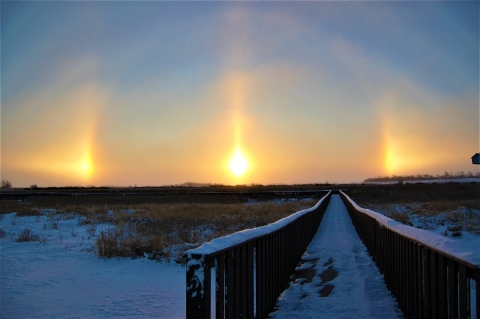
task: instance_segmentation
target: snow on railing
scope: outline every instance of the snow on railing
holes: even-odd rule
[[[330,199],[331,191],[313,207],[300,211],[271,224],[253,229],[244,230],[230,235],[215,239],[197,248],[187,251],[184,255],[187,261],[186,266],[186,312],[187,318],[209,318],[214,314],[216,318],[266,318],[273,309],[276,301],[281,292],[285,289],[294,270],[303,253],[317,231]]]
[[[455,241],[427,231],[404,225],[376,212],[360,207],[344,193],[340,192],[356,230],[383,275],[388,288],[396,298],[405,318],[480,318],[480,294],[476,288],[480,282],[480,249],[476,251],[468,250],[459,243]]]

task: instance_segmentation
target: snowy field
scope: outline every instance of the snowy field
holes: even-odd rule
[[[84,225],[73,215],[57,214],[53,211],[44,211],[42,216],[17,217],[14,213],[10,214],[0,215],[0,318],[118,318],[122,317],[135,318],[185,318],[185,268],[177,264],[165,262],[158,262],[144,258],[131,259],[125,258],[102,259],[95,256],[95,240],[101,230],[105,230],[113,226],[108,224]],[[480,235],[463,230],[461,236],[453,236],[452,229],[456,226],[443,214],[431,217],[412,214],[408,206],[392,205],[383,211],[386,216],[392,211],[410,213],[410,221],[413,226],[425,229],[460,242],[477,252],[480,245]],[[458,214],[468,217],[469,223],[480,222],[480,212],[475,210],[463,210],[459,208]],[[16,242],[25,229],[30,230],[30,235],[38,236],[33,242]],[[335,268],[348,261],[346,256],[336,256]],[[364,256],[357,250],[360,260]],[[277,317],[286,317],[278,313]]]
[[[77,218],[62,220],[62,215],[57,215],[57,220],[53,221],[46,216],[18,217],[14,214],[0,215],[0,228],[3,232],[0,242],[0,318],[117,318],[121,317],[136,318],[185,318],[185,268],[177,264],[156,262],[147,258],[131,259],[127,258],[99,259],[94,253],[95,237],[101,229],[106,229],[109,225],[97,225],[95,233],[89,225],[80,226]],[[25,229],[29,229],[39,237],[40,242],[14,242]]]
[[[393,219],[399,220],[403,223],[419,229],[423,229],[459,242],[468,250],[475,251],[480,251],[480,211],[459,206],[456,210],[429,215],[429,214],[418,214],[420,203],[414,203],[412,204],[370,205],[365,205],[365,207]]]

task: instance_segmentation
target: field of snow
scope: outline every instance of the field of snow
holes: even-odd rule
[[[78,218],[64,219],[59,215],[53,219],[46,216],[18,217],[13,214],[0,215],[1,238],[0,243],[0,318],[76,318],[80,317],[99,318],[115,318],[119,317],[140,318],[185,318],[185,268],[177,264],[156,262],[147,258],[130,259],[126,258],[100,259],[94,253],[95,237],[101,229],[107,229],[110,225],[98,225],[94,231],[90,225],[79,226]],[[38,236],[41,242],[19,242],[15,241],[26,228]]]
[[[364,207],[413,227],[426,230],[453,240],[458,242],[468,250],[474,251],[478,251],[480,246],[480,211],[475,209],[471,209],[464,207],[459,207],[455,210],[451,211],[443,212],[437,214],[419,213],[419,209],[420,204],[415,203],[411,204],[372,205],[367,205]]]

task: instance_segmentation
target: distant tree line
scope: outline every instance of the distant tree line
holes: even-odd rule
[[[377,182],[398,181],[405,181],[428,180],[432,180],[453,179],[476,178],[480,178],[480,172],[473,173],[469,172],[466,173],[462,171],[454,173],[446,171],[443,175],[438,174],[434,176],[429,174],[405,175],[400,175],[382,176],[364,179],[366,180],[363,182]]]

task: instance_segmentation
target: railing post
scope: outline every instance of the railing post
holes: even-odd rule
[[[225,318],[225,286],[226,288],[225,281],[225,255],[226,254],[222,253],[217,256],[216,275],[216,279],[218,286],[216,290],[216,314],[217,318]]]
[[[256,279],[257,283],[256,288],[257,288],[256,292],[257,318],[262,318],[266,317],[266,291],[267,287],[266,282],[266,258],[265,254],[266,248],[265,238],[262,238],[257,241],[256,262]]]
[[[458,286],[458,270],[455,263],[451,258],[448,261],[447,277],[448,283],[448,314],[449,318],[454,318],[454,319],[458,318],[458,291],[459,293]]]
[[[447,269],[446,262],[444,256],[439,254],[438,256],[438,269],[437,267],[438,273],[437,275],[438,279],[437,292],[439,300],[439,308],[438,318],[440,319],[444,318],[448,318],[448,301],[447,292],[448,294],[447,287]]]
[[[476,298],[475,302],[476,316],[477,319],[480,319],[480,268],[476,268],[474,271],[474,277],[476,288]]]
[[[235,295],[234,274],[234,268],[235,268],[233,256],[233,250],[228,250],[226,258],[226,285],[227,289],[225,305],[226,313],[226,318],[234,318],[234,305],[235,301],[234,299]]]
[[[464,259],[457,254],[453,254],[443,250],[442,246],[426,243],[425,235],[420,230],[415,237],[408,234],[417,232],[407,232],[396,227],[394,222],[391,227],[366,210],[357,208],[348,196],[342,193],[342,197],[348,209],[351,218],[360,237],[368,248],[374,247],[372,251],[376,257],[375,261],[384,277],[386,285],[395,297],[406,318],[475,318],[480,319],[480,266],[477,260],[478,254],[473,258]],[[372,238],[369,223],[365,221],[365,216],[370,216],[376,219],[382,226],[375,231],[376,236]],[[444,238],[450,246],[456,243]],[[473,252],[466,250],[469,255]],[[474,282],[475,288],[470,282]]]
[[[210,282],[211,278],[210,260],[205,255],[197,254],[192,254],[187,257],[186,274],[186,305],[187,303],[186,314],[186,318],[210,318],[211,312],[210,306],[211,302],[210,300],[211,296]]]
[[[246,318],[254,318],[255,314],[254,313],[254,281],[255,261],[254,244],[250,242],[247,246],[247,273],[246,277],[247,285],[247,309]]]
[[[422,292],[424,288],[424,275],[422,267],[423,258],[425,251],[419,244],[416,244],[416,259],[417,287],[417,300],[418,304],[416,308],[417,312],[416,313],[416,318],[423,318],[424,316],[424,311],[425,307],[424,298],[423,292]]]
[[[467,268],[463,265],[459,265],[459,304],[460,314],[459,319],[465,319],[470,318],[470,281],[467,275]]]
[[[242,242],[213,249],[206,242],[205,247],[193,249],[183,254],[186,261],[186,318],[210,318],[212,314],[212,297],[216,298],[214,308],[217,318],[266,318],[273,309],[278,296],[288,283],[289,278],[306,247],[316,232],[330,199],[328,194],[322,200],[317,208],[301,214],[289,221],[283,226],[266,234],[252,236]],[[215,284],[212,284],[211,271],[215,266]],[[242,238],[249,231],[243,231]]]

